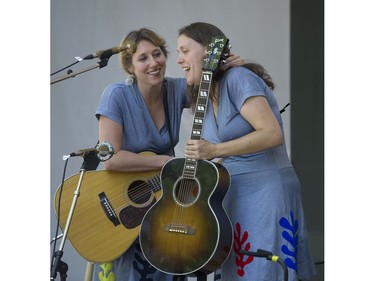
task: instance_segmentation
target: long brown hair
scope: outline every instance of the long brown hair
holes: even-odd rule
[[[179,36],[184,35],[192,39],[198,43],[206,47],[210,44],[212,37],[221,36],[227,36],[217,27],[215,25],[203,22],[195,22],[181,28],[178,32]],[[261,64],[247,62],[241,66],[246,68],[250,70],[260,77],[267,85],[269,87],[273,90],[275,86],[270,76]],[[187,85],[187,93],[190,99],[191,104],[191,108],[194,109],[197,97],[198,89],[198,85]],[[219,68],[213,75],[212,79],[212,83],[217,83],[224,74],[228,69]],[[210,98],[215,101],[215,96],[212,90],[210,93]]]

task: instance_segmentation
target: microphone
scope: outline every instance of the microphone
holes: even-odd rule
[[[123,51],[127,49],[127,46],[123,46],[119,47],[114,47],[109,49],[97,51],[97,52],[90,54],[83,58],[83,60],[89,60],[100,57],[104,57],[107,58],[113,55]]]
[[[112,144],[106,141],[102,141],[104,142],[100,142],[93,148],[82,149],[75,152],[70,153],[69,156],[71,157],[80,156],[85,157],[91,152],[95,152],[101,161],[105,161],[111,158],[115,153]]]

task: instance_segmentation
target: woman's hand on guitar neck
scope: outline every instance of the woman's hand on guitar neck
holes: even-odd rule
[[[185,148],[185,157],[195,159],[202,159],[206,160],[213,159],[218,157],[219,156],[215,154],[215,144],[209,142],[203,139],[199,140],[195,140],[189,139],[191,140],[188,140],[186,145]]]

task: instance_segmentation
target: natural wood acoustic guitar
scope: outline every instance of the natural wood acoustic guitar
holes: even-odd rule
[[[114,260],[121,255],[129,248],[139,235],[140,225],[144,215],[151,206],[160,198],[162,193],[158,171],[128,173],[99,170],[85,172],[67,236],[68,239],[77,252],[85,259],[92,262],[105,262]],[[59,186],[55,194],[55,211],[57,216],[60,200],[60,214],[59,225],[64,230],[79,179],[81,174],[75,174],[65,180],[63,184]],[[60,197],[61,188],[62,192]]]

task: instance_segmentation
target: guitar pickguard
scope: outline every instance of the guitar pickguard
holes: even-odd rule
[[[142,208],[131,206],[131,205],[126,207],[121,210],[119,214],[119,218],[121,222],[126,228],[131,229],[136,227],[140,225],[144,216],[149,209],[156,201],[154,198],[151,202],[151,204],[145,207],[140,207]]]

